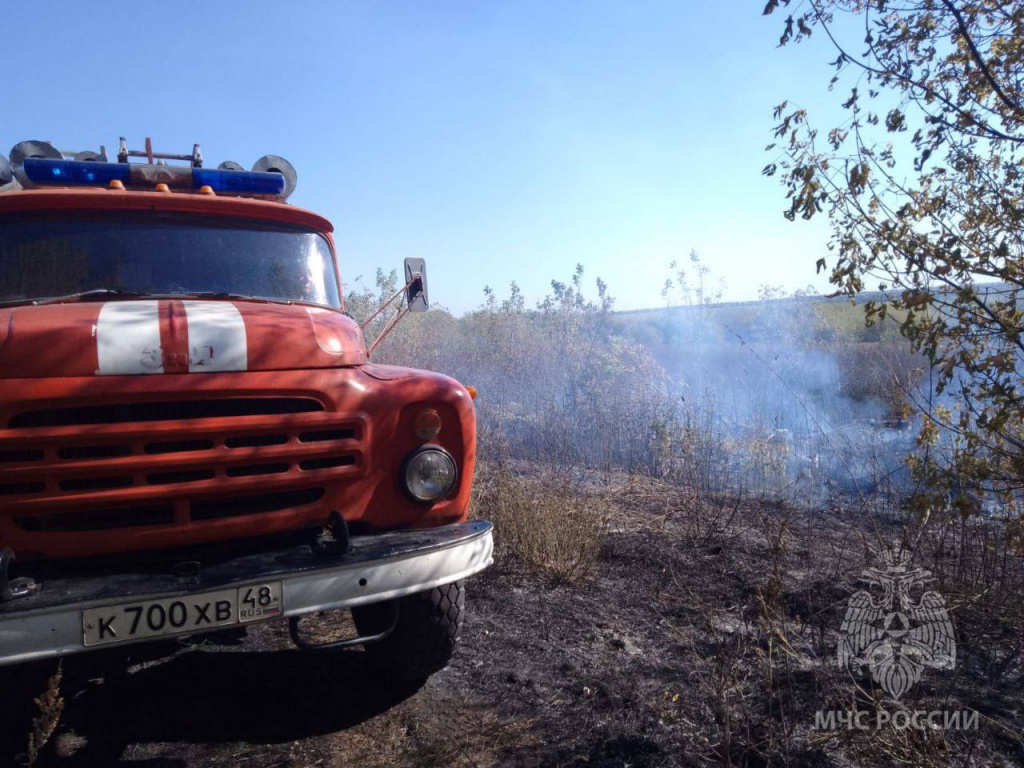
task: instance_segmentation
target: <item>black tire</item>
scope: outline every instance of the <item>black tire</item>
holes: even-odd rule
[[[460,636],[465,613],[465,581],[457,581],[428,591],[398,598],[398,622],[392,633],[382,640],[365,646],[366,655],[376,671],[391,679],[411,682],[424,680],[448,665]],[[352,608],[352,614],[359,635],[373,634],[384,630],[393,616],[390,601]]]

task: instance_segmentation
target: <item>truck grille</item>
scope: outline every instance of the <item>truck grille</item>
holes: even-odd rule
[[[32,532],[45,531],[53,532],[96,531],[139,526],[174,524],[174,506],[170,504],[137,507],[130,507],[118,509],[94,510],[27,517],[15,517],[15,524],[23,530]]]
[[[108,404],[77,407],[66,407],[31,410],[16,415],[10,419],[8,426],[14,428],[54,427],[164,421],[176,421],[205,418],[274,415],[316,412],[325,410],[321,403],[311,398],[290,398],[268,397],[264,398],[229,398],[212,400],[170,401],[147,403]]]
[[[39,409],[14,414],[0,433],[0,514],[25,533],[44,536],[48,533],[209,524],[229,518],[262,515],[318,504],[332,485],[363,473],[365,425],[360,418],[327,412],[318,400],[304,397],[253,397],[200,400],[120,403]]]
[[[77,531],[96,531],[145,526],[174,524],[175,510],[173,504],[162,504],[136,507],[130,507],[14,518],[15,524],[24,531],[72,532]],[[190,519],[198,521],[272,512],[304,506],[319,501],[324,495],[323,487],[268,494],[246,495],[224,499],[201,500],[190,502]]]

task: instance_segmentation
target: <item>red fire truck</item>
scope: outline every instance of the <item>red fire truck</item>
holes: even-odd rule
[[[367,658],[393,677],[420,680],[448,663],[464,617],[464,581],[492,561],[491,525],[467,518],[475,455],[474,390],[440,374],[373,363],[360,326],[346,313],[330,221],[284,202],[295,185],[295,170],[281,158],[267,155],[249,172],[234,162],[206,169],[198,145],[189,156],[130,150],[123,138],[115,163],[100,152],[62,152],[46,142],[22,142],[0,161],[0,665],[164,638],[244,627],[254,622],[287,619],[297,646],[320,651],[364,644]],[[350,608],[358,635],[342,642],[314,645],[300,623],[307,613]],[[394,296],[385,333],[407,312],[427,310],[426,268],[421,260],[406,259],[406,285]]]

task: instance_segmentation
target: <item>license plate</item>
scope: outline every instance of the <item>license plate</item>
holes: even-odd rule
[[[283,614],[282,582],[269,582],[211,592],[85,610],[82,615],[84,646],[93,646],[167,635],[185,634],[277,617]]]

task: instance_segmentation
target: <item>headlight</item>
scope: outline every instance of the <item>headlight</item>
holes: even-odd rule
[[[457,479],[457,469],[455,461],[449,453],[439,446],[427,445],[418,449],[408,456],[402,468],[402,478],[405,491],[415,501],[426,504],[433,503],[447,496],[455,486]]]

